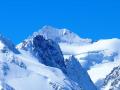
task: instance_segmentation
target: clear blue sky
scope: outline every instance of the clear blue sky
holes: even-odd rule
[[[92,38],[93,40],[97,40],[101,38],[110,38],[115,37],[120,38],[120,0],[1,0],[0,3],[0,32],[4,35],[13,40],[14,43],[16,44],[20,42],[25,39],[28,35],[30,35],[35,31],[36,31],[40,28],[45,25],[52,25],[52,26],[60,28],[65,27],[80,35],[81,37]]]

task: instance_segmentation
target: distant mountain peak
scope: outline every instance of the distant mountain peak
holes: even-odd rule
[[[59,34],[62,35],[72,34],[71,33],[73,34],[73,32],[72,32],[69,30],[65,28],[57,28],[47,25],[43,26],[39,31],[40,34],[46,34],[44,33],[48,34],[46,33],[52,34],[57,33],[59,37]],[[74,34],[75,34],[76,33],[74,33]]]
[[[72,33],[71,31],[66,28],[56,28],[49,25],[46,25],[42,27],[39,31],[39,32],[44,31],[45,32],[49,31],[53,31],[56,30],[54,31],[59,30],[57,31],[61,30],[64,34],[65,33],[67,32]]]
[[[89,44],[93,41],[90,39],[85,39],[78,37],[80,36],[71,31],[65,28],[62,28],[58,29],[51,26],[46,25],[42,27],[39,31],[34,33],[32,37],[36,36],[37,35],[42,35],[43,37],[47,39],[51,39],[56,42],[59,43],[64,43],[73,44],[84,45]]]

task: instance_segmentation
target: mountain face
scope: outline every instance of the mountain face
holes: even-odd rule
[[[105,78],[102,90],[120,90],[120,66],[114,68],[113,69],[109,75],[108,74],[106,78]]]
[[[34,56],[38,59],[38,61],[48,66],[55,67],[62,69],[64,71],[65,71],[65,67],[64,60],[63,56],[58,44],[52,41],[53,40],[48,40],[44,39],[44,37],[40,35],[37,35],[36,37],[29,39],[23,42],[21,47],[20,49],[27,51],[28,51]]]
[[[60,48],[58,44],[52,40],[48,39],[46,39],[42,36],[41,35],[37,35],[35,36],[31,36],[33,37],[27,39],[17,46],[17,48],[15,48],[15,45],[11,42],[5,38],[3,39],[2,37],[0,40],[0,90],[86,90],[90,89],[92,90],[96,90],[96,88],[92,81],[91,80],[88,74],[82,67],[78,61],[73,57],[71,57],[66,63],[66,60],[64,58]],[[81,72],[76,75],[75,73],[77,73],[77,68]],[[73,66],[76,65],[76,67]]]
[[[67,59],[65,63],[66,63],[67,76],[72,80],[76,82],[80,85],[84,86],[85,88],[85,90],[89,90],[87,89],[92,90],[96,89],[94,88],[96,87],[92,84],[94,83],[90,83],[92,82],[91,79],[88,78],[90,78],[86,71],[85,71],[79,63],[77,59],[73,56],[72,56],[68,59]]]

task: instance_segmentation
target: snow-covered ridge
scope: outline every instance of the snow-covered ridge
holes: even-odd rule
[[[67,53],[68,51],[68,55],[70,53],[74,55],[78,55],[84,53],[95,51],[104,51],[104,50],[108,51],[108,50],[112,52],[119,52],[120,50],[119,51],[120,46],[119,48],[120,43],[120,39],[114,38],[112,39],[110,39],[100,40],[96,42],[94,42],[88,45],[81,46],[77,45],[73,45],[62,43],[60,43],[61,50],[64,52],[62,53],[66,52]]]

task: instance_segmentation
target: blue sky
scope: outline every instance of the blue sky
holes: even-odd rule
[[[97,40],[101,38],[112,38],[117,37],[115,38],[120,38],[120,0],[1,0],[0,3],[0,32],[7,37],[13,40],[14,43],[16,44],[20,42],[25,39],[28,35],[30,35],[35,31],[36,31],[40,28],[45,25],[51,25],[51,26],[60,28],[65,27],[78,34],[82,37],[85,38],[92,38],[93,40]]]

